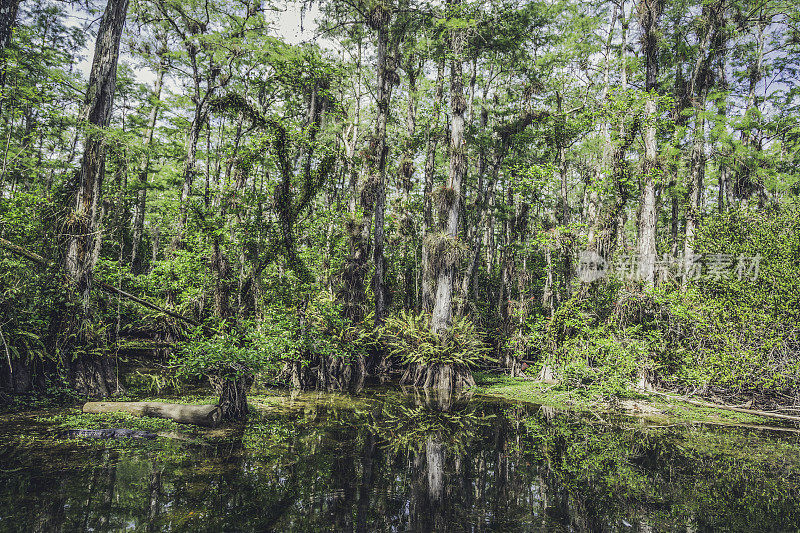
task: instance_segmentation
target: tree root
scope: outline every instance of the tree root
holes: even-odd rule
[[[357,391],[363,388],[366,371],[364,358],[359,356],[349,361],[335,355],[314,357],[310,363],[305,365],[298,361],[291,361],[284,366],[279,378],[288,381],[292,390],[306,390],[313,389],[317,390],[340,391],[348,390]]]
[[[449,392],[474,387],[475,382],[471,372],[465,365],[439,364],[424,365],[420,363],[412,363],[406,369],[401,379],[401,384],[406,385],[410,385],[426,389],[435,389]]]

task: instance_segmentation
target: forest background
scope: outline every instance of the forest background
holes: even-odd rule
[[[800,140],[800,8],[793,1],[707,0],[700,1],[330,0],[292,4],[292,10],[317,15],[305,44],[276,30],[287,5],[256,0],[111,0],[107,3],[3,0],[0,4],[0,343],[0,399],[33,391],[83,397],[123,393],[125,364],[142,358],[161,367],[165,383],[210,378],[229,419],[246,415],[246,393],[254,383],[282,383],[295,388],[357,389],[369,377],[392,377],[422,387],[449,390],[472,386],[475,368],[557,380],[560,387],[597,390],[612,396],[652,387],[774,404],[795,401],[800,390],[800,221],[798,151]],[[91,70],[80,68],[94,42]]]

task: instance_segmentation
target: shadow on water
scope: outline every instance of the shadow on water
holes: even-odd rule
[[[800,518],[800,440],[749,431],[693,427],[661,428],[615,425],[546,407],[508,404],[469,396],[443,397],[415,390],[366,389],[359,395],[312,393],[254,398],[261,415],[226,437],[201,445],[165,439],[120,442],[60,441],[40,437],[53,430],[27,421],[0,427],[0,531],[561,531],[795,531]],[[15,439],[26,431],[41,438]]]

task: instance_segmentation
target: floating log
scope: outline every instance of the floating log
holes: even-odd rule
[[[83,412],[95,414],[117,412],[129,413],[138,416],[145,416],[168,419],[185,424],[190,424],[208,427],[216,427],[222,421],[222,411],[218,405],[188,405],[157,402],[87,402],[83,407]]]

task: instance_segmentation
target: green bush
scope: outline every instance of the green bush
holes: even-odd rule
[[[171,366],[177,370],[178,376],[192,378],[212,376],[230,379],[247,376],[276,367],[276,354],[283,348],[280,344],[281,336],[257,327],[253,322],[241,322],[231,325],[224,321],[210,321],[203,327],[197,327],[186,341],[179,343],[178,348],[171,358]]]
[[[543,354],[539,363],[551,365],[564,385],[571,387],[597,387],[615,394],[625,394],[643,373],[667,389],[714,391],[721,394],[795,395],[800,389],[800,292],[797,269],[800,264],[800,210],[795,206],[786,206],[769,212],[750,213],[733,211],[706,221],[698,234],[696,254],[728,254],[734,258],[761,256],[757,280],[738,277],[735,272],[718,278],[702,277],[681,287],[673,283],[664,283],[651,289],[621,285],[612,281],[599,283],[586,293],[578,293],[559,307],[552,317],[531,317],[520,340],[516,338],[513,349]]]

